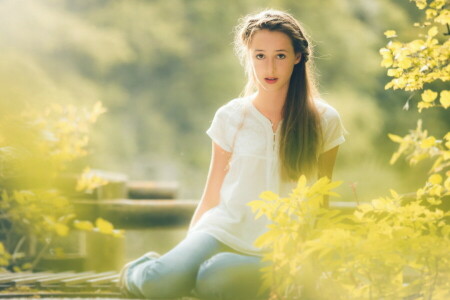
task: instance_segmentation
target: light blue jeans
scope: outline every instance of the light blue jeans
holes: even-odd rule
[[[201,299],[224,299],[240,300],[267,299],[267,294],[259,296],[257,294],[261,284],[261,275],[260,268],[268,265],[267,261],[262,263],[260,257],[241,254],[223,244],[207,233],[197,232],[192,232],[182,241],[178,245],[158,259],[151,259],[144,256],[131,263],[126,276],[130,292],[137,297],[152,299],[159,299],[195,296]]]

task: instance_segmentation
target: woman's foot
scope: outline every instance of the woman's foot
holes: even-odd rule
[[[121,292],[124,297],[131,298],[136,297],[136,295],[132,294],[129,287],[128,280],[128,276],[130,269],[131,269],[140,264],[146,261],[156,259],[160,257],[160,256],[161,255],[156,252],[148,252],[139,258],[130,262],[129,262],[124,266],[120,272],[119,279],[119,287]]]

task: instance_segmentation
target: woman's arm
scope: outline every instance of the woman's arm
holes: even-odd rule
[[[337,146],[323,153],[319,156],[318,163],[318,178],[320,178],[324,176],[326,176],[331,180],[332,178],[333,170],[339,146]],[[328,207],[329,205],[328,196],[325,196],[324,203],[324,207]]]
[[[222,149],[220,146],[213,142],[212,145],[212,152],[210,166],[208,175],[204,191],[199,204],[197,207],[195,212],[191,221],[190,228],[192,228],[205,212],[214,207],[218,205],[220,201],[220,190],[225,176],[228,171],[228,164],[231,157],[231,152],[228,152]]]

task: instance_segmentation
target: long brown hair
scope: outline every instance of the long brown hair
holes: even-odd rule
[[[302,27],[294,17],[285,12],[274,10],[264,10],[264,11],[244,17],[236,28],[236,32],[234,44],[236,53],[244,66],[248,81],[243,93],[247,96],[255,91],[256,87],[248,54],[248,48],[255,33],[261,30],[266,30],[283,32],[291,39],[295,53],[301,53],[301,61],[294,66],[282,114],[283,118],[281,131],[279,157],[281,161],[281,175],[284,180],[297,180],[301,174],[308,176],[312,175],[317,168],[318,157],[322,146],[322,131],[319,113],[313,99],[319,95],[316,88],[312,68],[312,47],[306,36]]]

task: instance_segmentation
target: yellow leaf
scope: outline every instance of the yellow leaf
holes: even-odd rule
[[[438,94],[435,92],[431,90],[428,89],[424,91],[421,96],[423,101],[428,103],[433,102],[436,98]]]
[[[433,104],[435,103],[429,103],[421,101],[420,101],[417,106],[420,113],[424,108],[429,108],[434,106]]]
[[[270,201],[274,201],[278,199],[279,199],[279,195],[276,194],[271,191],[263,191],[265,192],[261,193],[259,197],[264,200]]]
[[[107,234],[112,234],[113,232],[113,225],[109,222],[101,218],[97,218],[96,223],[96,227],[98,228],[99,232]]]
[[[414,155],[410,158],[410,161],[409,159],[411,165],[414,165],[423,160],[428,158],[429,156],[429,154],[427,153],[422,153]]]
[[[263,210],[259,210],[255,217],[255,220],[259,219],[260,217],[264,215],[264,211]]]
[[[370,211],[374,210],[373,209],[373,206],[367,203],[363,203],[365,204],[361,204],[357,206],[357,210],[361,211],[363,213]]]
[[[376,199],[375,199],[371,201],[371,203],[375,210],[376,209],[384,209],[386,206],[386,201],[384,199],[380,198]]]
[[[450,11],[446,9],[447,10],[442,10],[439,16],[434,19],[435,22],[440,24],[445,25],[450,23]]]
[[[388,134],[388,136],[392,141],[397,143],[401,143],[403,142],[403,138],[397,135],[392,134]]]
[[[422,49],[423,46],[424,48],[425,42],[422,40],[413,40],[413,41],[408,44],[410,45],[408,45],[412,52],[416,52]]]
[[[412,65],[412,60],[410,58],[406,57],[404,58],[399,61],[398,62],[398,66],[403,69],[407,69],[411,67]]]
[[[416,0],[415,3],[416,1],[416,6],[421,10],[425,8],[426,6],[427,8],[427,1],[425,0]]]
[[[260,248],[273,244],[275,240],[279,238],[279,232],[274,230],[271,230],[263,234],[256,239],[254,243],[255,247]]]
[[[393,61],[392,57],[387,57],[383,59],[381,63],[381,66],[387,68],[392,66],[393,62]]]
[[[55,232],[56,230],[57,235],[62,236],[67,236],[69,232],[69,230],[68,226],[65,225],[60,223],[56,223],[55,225],[54,223]]]
[[[437,13],[435,9],[427,9],[426,12],[426,18],[429,19],[433,18],[437,16]]]
[[[444,185],[445,189],[447,189],[447,191],[450,191],[450,177],[448,177],[445,182]]]
[[[417,198],[421,198],[425,193],[425,190],[423,189],[418,189],[416,192],[416,196]]]
[[[91,231],[92,231],[94,227],[92,223],[89,221],[81,221],[75,220],[74,223],[74,227],[80,230]]]
[[[403,72],[402,69],[398,68],[394,68],[396,69],[390,69],[387,71],[387,75],[391,77],[397,77],[401,76],[402,72]]]
[[[306,177],[305,175],[301,175],[301,176],[298,181],[298,185],[297,186],[301,188],[306,186],[306,181],[307,183]]]
[[[388,30],[384,32],[384,35],[388,38],[398,37],[397,36],[396,31],[394,30]]]
[[[437,8],[435,9],[440,9],[446,4],[446,0],[434,0],[430,5],[430,7]]]
[[[443,202],[438,199],[429,197],[428,199],[427,197],[427,202],[433,205],[439,205]]]
[[[446,108],[450,107],[450,91],[446,90],[442,91],[441,90],[440,97],[440,102],[443,107]]]
[[[436,139],[432,136],[431,136],[427,138],[423,140],[422,140],[420,144],[421,148],[426,149],[431,147],[435,145]]]
[[[335,188],[341,185],[342,185],[343,181],[334,181],[332,182],[327,185],[327,189],[330,190]]]
[[[443,151],[442,156],[444,160],[449,160],[450,158],[450,151]]]
[[[394,190],[392,189],[390,189],[390,192],[392,196],[394,199],[398,199],[399,197],[398,193]]]
[[[391,165],[395,163],[400,156],[400,153],[398,152],[395,153],[394,152],[389,162]]]
[[[433,196],[434,195],[439,196],[440,198],[442,191],[442,186],[438,185],[434,185],[429,191],[429,194]]]
[[[379,51],[379,52],[384,58],[388,57],[392,57],[392,54],[390,50],[386,48],[381,48]]]
[[[402,48],[403,46],[403,44],[399,42],[393,41],[392,40],[387,44],[387,48],[393,50],[391,51],[395,51]]]
[[[428,37],[430,38],[436,36],[438,34],[438,30],[436,26],[434,26],[428,30]]]
[[[441,163],[442,163],[444,159],[441,155],[441,157],[438,157],[433,164],[432,168],[430,169],[433,170],[434,172],[438,172],[441,168],[442,169]],[[440,168],[439,169],[439,170],[436,169]]]
[[[435,184],[440,184],[442,181],[443,180],[441,175],[437,174],[435,174],[431,175],[428,179],[428,181],[432,184],[437,185]]]

